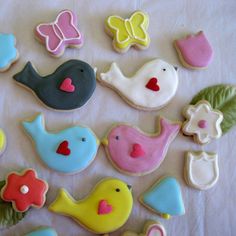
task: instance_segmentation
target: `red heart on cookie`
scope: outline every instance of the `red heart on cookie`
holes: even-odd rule
[[[153,91],[159,91],[160,90],[160,86],[157,84],[158,80],[156,77],[154,77],[150,79],[149,80],[145,87]]]
[[[145,155],[145,151],[143,150],[141,145],[136,143],[133,145],[132,153],[131,151],[130,156],[134,158],[140,157]]]
[[[70,155],[70,151],[71,152],[68,146],[69,146],[69,145],[68,141],[64,140],[66,141],[61,142],[58,147],[56,151],[57,153],[63,155],[67,156]]]
[[[112,212],[112,205],[108,204],[109,203],[105,200],[100,200],[99,202],[98,209],[98,213],[99,215],[103,215],[108,214]]]
[[[71,78],[68,78],[64,79],[60,86],[60,90],[71,93],[75,91],[75,87],[72,83],[72,79]]]

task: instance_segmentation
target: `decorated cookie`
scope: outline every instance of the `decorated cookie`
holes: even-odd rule
[[[14,35],[12,34],[4,34],[0,33],[0,72],[3,72],[9,69],[9,68],[14,62],[18,60],[19,56],[19,54],[16,48],[16,40]]]
[[[82,126],[75,126],[53,133],[49,133],[45,128],[43,115],[38,115],[33,121],[27,122],[23,122],[23,127],[33,140],[35,144],[36,150],[39,156],[44,163],[50,168],[57,171],[64,173],[72,173],[79,172],[83,170],[89,166],[94,159],[96,155],[99,144],[99,141],[94,133],[89,128]]]
[[[177,216],[185,214],[185,210],[180,186],[179,182],[173,177],[169,176],[161,178],[158,182],[157,182],[148,190],[142,194],[139,200],[146,207],[156,213],[160,215],[164,218],[169,219],[171,215],[172,216]]]
[[[220,84],[219,85],[215,85],[210,87],[208,87],[202,90],[196,95],[194,97],[190,103],[190,104],[194,105],[199,102],[199,101],[204,100],[208,101],[213,109],[216,109],[220,111],[223,115],[223,122],[222,120],[221,125],[222,133],[224,134],[230,130],[235,124],[236,126],[236,108],[235,110],[236,104],[236,86],[232,85]]]
[[[39,227],[39,228],[25,235],[26,236],[56,236],[58,235],[56,231],[53,228],[49,227]]]
[[[157,110],[161,108],[167,104],[174,96],[176,92],[178,85],[178,77],[177,72],[175,67],[160,59],[156,59],[147,63],[141,68],[138,70],[134,76],[129,78],[124,76],[116,63],[113,63],[109,71],[105,73],[101,73],[99,81],[106,86],[110,87],[116,91],[129,105],[138,109],[145,110]]]
[[[218,180],[219,176],[218,157],[216,153],[200,152],[188,152],[186,153],[185,164],[185,179],[186,181],[191,187],[202,190],[206,190],[214,186]]]
[[[131,46],[134,46],[139,49],[145,49],[149,47],[150,41],[149,34],[148,36],[147,30],[149,22],[149,18],[147,14],[143,12],[139,11],[137,11],[133,13],[129,19],[124,19],[116,15],[110,16],[106,19],[105,26],[106,31],[113,39],[113,46],[116,51],[122,53],[126,52]]]
[[[5,201],[12,202],[12,205],[16,211],[21,212],[25,212],[31,207],[42,208],[46,200],[46,194],[48,190],[48,184],[43,180],[38,178],[35,170],[31,169],[27,169],[20,173],[12,172],[7,176],[6,183],[1,190],[1,198]]]
[[[194,137],[194,141],[200,144],[204,144],[209,143],[212,139],[216,139],[221,137],[222,133],[221,127],[220,125],[223,120],[223,114],[218,110],[212,108],[209,102],[205,101],[206,100],[202,100],[197,103],[198,104],[193,105],[189,105],[184,108],[183,114],[187,120],[184,122],[183,127],[182,129],[184,134],[189,135]]]
[[[134,233],[136,232],[128,231],[124,232],[121,236],[166,236],[166,232],[164,227],[161,223],[153,221],[148,221],[145,225],[143,232],[140,234]]]
[[[6,147],[6,143],[7,143],[5,134],[3,130],[1,128],[0,131],[0,155],[3,154],[4,150],[5,152]]]
[[[50,205],[49,210],[64,215],[72,217],[76,221],[82,226],[94,233],[99,234],[103,234],[115,231],[123,225],[128,219],[132,209],[133,201],[131,191],[131,187],[122,181],[118,179],[112,178],[105,178],[95,186],[94,190],[87,197],[82,200],[76,201],[63,189],[61,189],[55,201]]]
[[[176,49],[179,56],[181,62],[185,67],[193,69],[197,69],[206,68],[211,62],[213,58],[213,50],[203,31],[201,31],[194,35],[189,35],[185,38],[176,40],[174,43]]]
[[[62,55],[67,47],[75,47],[80,48],[83,44],[83,37],[77,27],[77,15],[72,12],[73,11],[68,10],[64,10],[59,13],[54,22],[48,23],[43,23],[38,25],[35,29],[35,34],[37,38],[38,39],[46,46],[46,50],[52,55],[58,57]]]
[[[164,159],[168,150],[169,146],[173,140],[177,135],[180,129],[180,123],[172,123],[161,116],[158,120],[158,126],[159,132],[152,134],[148,134],[133,126],[125,124],[118,124],[112,127],[108,133],[107,137],[104,138],[102,142],[105,147],[106,152],[109,159],[112,163],[118,170],[122,172],[130,175],[134,175],[138,176],[147,174],[152,172],[158,168]]]
[[[20,84],[26,87],[31,89],[38,98],[48,107],[57,110],[72,110],[80,107],[84,105],[89,100],[93,93],[95,89],[96,85],[96,78],[94,69],[88,64],[82,61],[76,60],[70,60],[61,65],[57,69],[53,74],[43,77],[38,74],[30,62],[28,62],[22,71],[15,75],[14,74],[14,79]]]
[[[13,208],[11,203],[9,202],[4,201],[0,195],[0,230],[6,228],[8,228],[18,223],[26,216],[27,212],[18,212]],[[0,181],[0,191],[6,182],[4,181]]]

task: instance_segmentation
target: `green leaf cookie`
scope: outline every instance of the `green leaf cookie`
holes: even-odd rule
[[[4,202],[0,197],[0,229],[5,228],[7,228],[16,224],[22,219],[24,218],[27,213],[26,212],[24,213],[16,212],[12,206],[12,204],[7,202]],[[0,189],[5,185],[5,181],[0,181]]]
[[[206,100],[210,103],[213,108],[213,109],[217,109],[223,113],[224,118],[222,124],[221,122],[221,127],[223,134],[224,134],[230,130],[235,124],[236,126],[236,86],[220,84],[214,86],[208,87],[202,90],[192,99],[191,104],[195,105],[198,101],[202,100]]]

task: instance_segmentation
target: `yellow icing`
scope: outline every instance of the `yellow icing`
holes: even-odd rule
[[[6,142],[6,138],[4,133],[3,130],[0,129],[0,152],[4,151],[2,150],[5,149]]]
[[[150,39],[148,34],[147,31],[146,32],[149,23],[149,19],[148,15],[140,11],[135,11],[129,19],[124,19],[118,16],[109,16],[106,21],[106,26],[109,31],[110,31],[114,38],[113,41],[115,47],[119,49],[124,50],[132,45],[137,45],[143,47],[148,47],[150,42]]]
[[[122,181],[117,179],[111,178],[106,178],[97,184],[92,192],[84,199],[76,201],[63,189],[61,189],[55,201],[49,206],[49,210],[58,213],[69,216],[76,220],[83,226],[93,232],[99,234],[103,234],[108,233],[114,231],[123,225],[127,221],[132,209],[133,201],[132,195],[127,185]],[[112,206],[112,211],[107,214],[98,215],[98,205],[101,200],[106,200],[108,204]],[[120,189],[119,193],[115,189]]]

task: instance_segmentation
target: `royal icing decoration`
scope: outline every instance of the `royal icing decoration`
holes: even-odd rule
[[[112,127],[107,136],[102,141],[109,159],[116,168],[120,171],[130,175],[134,175],[138,176],[147,174],[152,172],[158,168],[164,159],[168,150],[169,146],[174,139],[177,135],[180,129],[180,124],[171,122],[162,117],[158,119],[159,132],[154,134],[149,134],[145,133],[137,128],[133,126],[125,124],[118,124]]]
[[[81,225],[87,229],[97,234],[103,234],[115,231],[123,225],[128,219],[132,209],[133,201],[130,186],[118,179],[112,178],[105,178],[97,184],[92,192],[83,200],[75,201],[64,189],[60,189],[60,191],[55,201],[49,206],[49,210],[64,215],[72,217],[75,220]]]
[[[186,156],[185,165],[185,178],[187,183],[191,186],[197,189],[204,190],[206,190],[214,186],[218,180],[219,176],[218,158],[217,154],[213,153],[203,152],[187,152]]]
[[[22,84],[26,87],[30,88],[43,103],[48,107],[57,110],[71,110],[82,107],[89,100],[93,93],[95,89],[96,85],[96,78],[94,69],[90,65],[85,62],[77,60],[70,60],[60,65],[57,69],[53,74],[43,77],[38,74],[30,62],[28,62],[22,71],[12,77],[19,83]]]
[[[140,234],[138,234],[132,231],[128,231],[124,232],[121,236],[166,236],[166,232],[164,226],[159,222],[151,221],[149,221],[145,224],[143,232]]]
[[[51,133],[46,130],[44,124],[44,119],[42,115],[38,115],[33,121],[29,122],[23,122],[23,126],[24,128],[34,141],[37,153],[43,162],[50,168],[57,171],[64,173],[72,173],[79,172],[83,170],[89,166],[94,159],[96,155],[99,144],[99,142],[95,134],[89,128],[82,126],[74,126],[60,131],[55,133]]]
[[[5,152],[6,147],[6,143],[7,143],[5,134],[3,130],[1,128],[0,131],[0,155],[3,154],[4,150]]]
[[[0,33],[0,72],[6,71],[11,65],[13,63],[18,59],[19,55],[17,50],[15,46],[16,44],[16,40],[14,35],[12,34],[4,34]]]
[[[184,123],[182,128],[185,135],[192,135],[194,136],[194,140],[198,143],[203,144],[209,143],[212,139],[216,139],[221,137],[222,133],[221,126],[220,127],[222,120],[223,122],[223,114],[218,110],[212,108],[209,102],[205,101],[206,100],[202,100],[197,103],[198,104],[188,106],[184,109],[183,114],[186,118],[187,119]]]
[[[81,47],[83,43],[83,37],[77,27],[77,16],[72,11],[68,10],[64,10],[59,13],[59,14],[54,22],[50,23],[43,23],[38,25],[35,30],[36,37],[43,43],[44,43],[48,52],[55,56],[59,56],[63,54],[66,47]]]
[[[49,227],[39,227],[39,228],[25,235],[26,236],[56,236],[58,235],[56,231],[53,228]]]
[[[31,207],[42,208],[46,200],[46,194],[48,190],[48,184],[43,180],[38,178],[35,170],[31,169],[27,169],[22,173],[11,172],[7,177],[5,186],[1,189],[1,196],[4,201],[12,202],[14,209],[19,212],[23,212],[27,211]]]
[[[184,66],[189,67],[193,69],[205,68],[209,65],[213,58],[213,50],[203,31],[201,31],[194,35],[189,35],[185,38],[176,40],[175,42],[175,46],[176,48],[181,61]]]
[[[111,67],[109,71],[105,73],[101,73],[99,79],[101,83],[107,86],[112,88],[120,94],[122,98],[132,106],[138,109],[147,110],[157,110],[166,105],[174,96],[176,92],[178,85],[178,77],[177,72],[175,67],[164,61],[159,59],[155,59],[143,65],[143,67],[139,69],[133,77],[126,77],[124,76],[116,63],[112,63]]]
[[[161,178],[157,183],[156,183],[148,190],[142,194],[140,198],[140,202],[149,209],[155,212],[165,218],[168,219],[172,216],[177,216],[185,214],[185,210],[180,186],[179,182],[173,177],[169,176]]]
[[[140,11],[137,11],[133,13],[129,19],[124,19],[118,16],[113,15],[107,18],[105,23],[108,34],[112,36],[113,38],[113,46],[116,51],[121,52],[125,52],[132,46],[134,46],[140,49],[145,49],[149,46],[150,42],[150,39],[147,30],[149,22],[149,18],[148,15]]]

